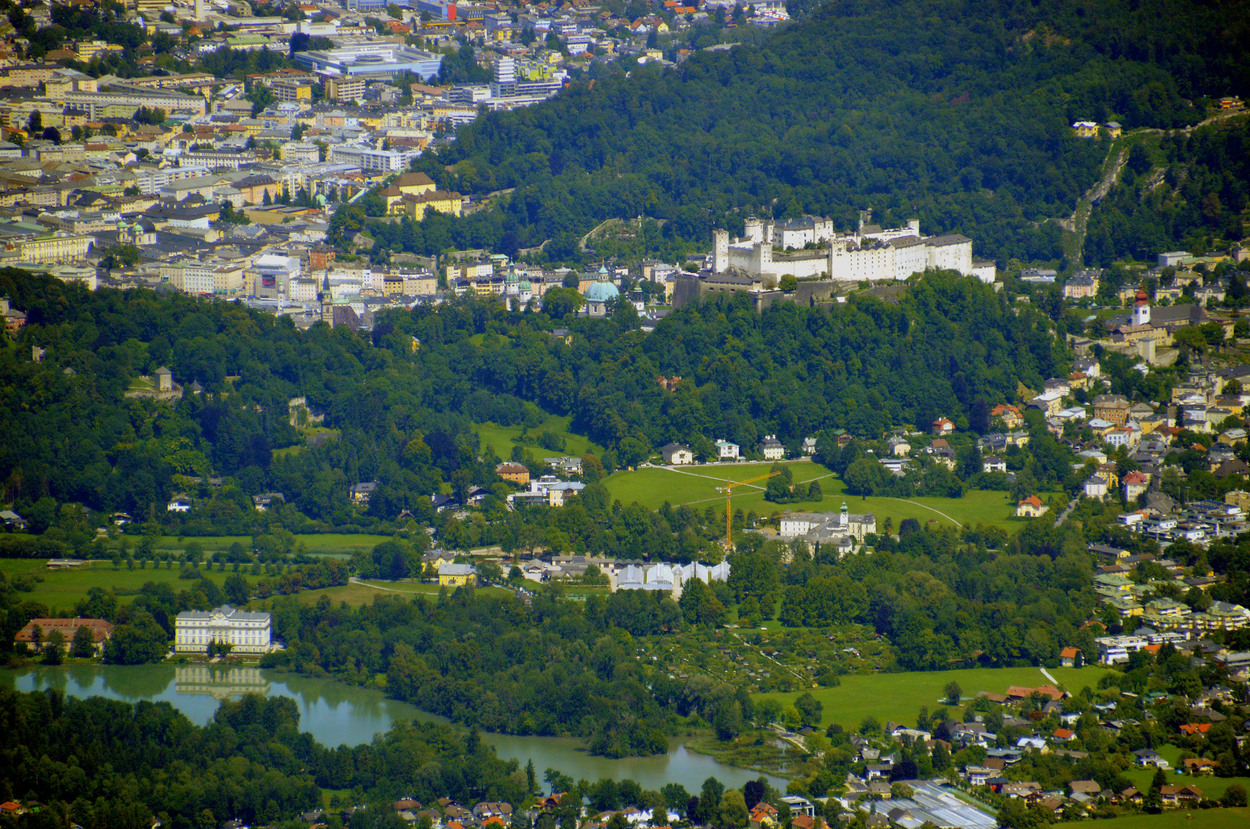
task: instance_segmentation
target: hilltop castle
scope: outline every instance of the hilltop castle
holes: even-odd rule
[[[831,219],[806,216],[800,219],[782,222],[751,217],[745,221],[744,236],[731,242],[727,230],[715,230],[711,273],[719,275],[735,271],[743,276],[774,283],[786,274],[800,279],[817,277],[838,281],[902,280],[930,268],[954,270],[990,282],[994,279],[993,263],[973,263],[971,239],[957,234],[922,238],[918,220],[912,220],[903,228],[885,229],[870,224],[862,217],[856,233],[836,234]]]

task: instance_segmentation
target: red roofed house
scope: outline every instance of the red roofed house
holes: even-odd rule
[[[68,650],[78,629],[85,626],[90,630],[96,653],[101,653],[105,643],[110,639],[113,631],[113,624],[101,619],[79,618],[36,618],[27,623],[15,636],[15,644],[35,645],[35,629],[39,628],[39,640],[46,645],[55,631],[61,635],[63,649]]]
[[[770,827],[775,825],[779,816],[778,811],[768,803],[761,801],[752,810],[749,817],[749,823],[750,829],[764,829],[764,827]]]
[[[1210,730],[1210,723],[1189,723],[1180,725],[1179,729],[1182,734],[1186,736],[1204,736]]]
[[[948,419],[943,417],[936,420],[931,424],[931,430],[936,435],[949,435],[955,431],[955,424]]]
[[[1066,647],[1062,649],[1060,656],[1062,667],[1081,667],[1083,663],[1083,654],[1080,649],[1073,647]]]
[[[1048,511],[1048,507],[1042,503],[1039,497],[1035,495],[1032,495],[1027,498],[1018,502],[1016,516],[1033,518],[1042,516]]]
[[[991,419],[1000,419],[1009,428],[1017,428],[1023,424],[1023,418],[1018,408],[1009,404],[998,404],[991,411],[990,415]]]
[[[1144,473],[1139,471],[1133,471],[1125,475],[1122,480],[1124,495],[1126,501],[1135,501],[1139,496],[1147,491],[1150,481],[1150,477]]]
[[[1055,740],[1063,742],[1068,742],[1076,738],[1075,732],[1069,729],[1061,727],[1055,730],[1052,735]]]
[[[1039,694],[1054,701],[1059,701],[1064,698],[1064,694],[1052,685],[1044,685],[1036,688],[1032,688],[1021,686],[1010,686],[1007,690],[1008,699],[1017,700],[1027,699],[1035,693]]]

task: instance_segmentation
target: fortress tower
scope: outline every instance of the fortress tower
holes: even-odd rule
[[[718,229],[714,231],[713,272],[718,274],[723,273],[728,269],[729,263],[729,235],[727,230]]]

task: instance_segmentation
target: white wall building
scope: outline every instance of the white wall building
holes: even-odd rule
[[[271,617],[269,613],[238,610],[228,605],[223,605],[211,611],[185,611],[177,615],[175,622],[175,651],[181,653],[206,653],[210,643],[216,642],[231,645],[234,653],[268,653],[271,649]]]
[[[800,278],[821,277],[845,281],[902,280],[931,268],[952,270],[990,282],[994,277],[994,270],[973,266],[971,239],[957,234],[934,237],[922,237],[917,219],[903,227],[886,229],[861,226],[856,232],[843,235],[834,233],[831,220],[811,217],[784,223],[760,220],[753,217],[746,220],[743,237],[731,242],[726,230],[714,231],[713,272],[722,274],[732,268],[760,277],[773,278],[790,275]]]

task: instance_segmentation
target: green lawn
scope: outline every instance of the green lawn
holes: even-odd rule
[[[922,498],[907,500],[879,497],[845,496],[843,483],[828,468],[807,460],[787,464],[796,484],[818,480],[824,497],[818,502],[801,502],[790,504],[775,504],[764,500],[765,480],[734,489],[733,508],[762,515],[792,511],[838,511],[844,499],[852,513],[873,512],[881,529],[887,516],[896,530],[902,520],[914,517],[923,524],[931,520],[949,525],[955,522],[964,525],[981,523],[998,526],[1013,532],[1024,526],[1024,521],[1014,518],[1014,505],[1004,492],[972,491],[960,499]],[[652,510],[667,502],[675,506],[682,505],[723,507],[725,495],[717,490],[728,481],[744,481],[769,473],[773,463],[742,464],[686,467],[675,469],[652,467],[614,473],[606,479],[605,484],[613,498],[627,504],[635,501]]]
[[[440,587],[435,584],[427,584],[409,581],[394,582],[384,581],[369,581],[362,583],[351,583],[347,585],[297,593],[297,598],[303,603],[315,603],[324,595],[336,606],[342,601],[351,606],[371,604],[377,597],[386,595],[410,597],[419,596],[437,597]],[[512,595],[509,591],[496,587],[478,588],[484,592],[496,595]]]
[[[1201,789],[1205,798],[1220,799],[1231,784],[1239,784],[1250,790],[1250,778],[1242,777],[1191,776],[1178,772],[1180,748],[1171,744],[1156,749],[1173,767],[1166,772],[1168,783],[1174,785],[1194,785]],[[1140,791],[1147,791],[1153,781],[1155,769],[1138,768],[1134,767],[1124,772],[1124,776],[1132,781]]]
[[[873,715],[883,726],[888,720],[913,725],[920,708],[925,706],[931,711],[941,707],[945,686],[953,680],[961,686],[963,698],[968,701],[982,691],[1002,693],[1011,685],[1034,687],[1050,683],[1038,668],[978,668],[949,671],[893,673],[842,676],[840,687],[810,689],[810,693],[822,703],[822,727],[835,722],[848,729],[859,725],[866,716]],[[1080,668],[1052,668],[1048,670],[1067,691],[1076,692],[1084,686],[1096,687],[1097,681],[1107,671],[1094,667]],[[773,698],[788,707],[802,692],[759,694],[757,698]]]
[[[379,543],[389,540],[390,536],[373,534],[302,534],[295,536],[304,546],[309,554],[346,557],[360,550],[370,550]],[[204,552],[209,553],[228,550],[234,542],[238,542],[247,550],[251,549],[251,536],[232,536],[186,537],[162,536],[157,543],[158,549],[182,552],[190,542],[198,543]],[[138,539],[130,538],[132,549],[137,547]]]
[[[36,573],[44,579],[30,592],[17,594],[23,599],[38,602],[47,606],[52,613],[72,611],[75,604],[86,595],[93,585],[115,590],[122,601],[126,601],[148,582],[167,583],[176,591],[183,589],[188,582],[179,578],[179,569],[152,568],[140,569],[137,563],[133,570],[123,566],[115,570],[111,562],[94,561],[73,569],[49,571],[44,559],[0,559],[0,570],[9,576]],[[220,585],[232,571],[228,565],[226,571],[199,569],[212,581]],[[253,582],[259,580],[241,568],[240,572]]]
[[[1091,825],[1103,829],[1226,829],[1230,827],[1243,827],[1250,826],[1250,808],[1187,810],[1171,811],[1156,815],[1133,815],[1094,822],[1080,821],[1081,825]]]
[[[598,453],[601,449],[583,436],[569,432],[569,417],[551,415],[541,426],[528,430],[528,434],[536,439],[545,431],[551,431],[564,439],[566,447],[562,450],[551,450],[534,443],[520,443],[518,439],[525,430],[523,426],[502,426],[488,422],[475,425],[475,430],[480,437],[482,450],[491,447],[500,458],[506,460],[510,458],[514,446],[520,446],[536,458],[564,456],[581,456],[588,453]]]

